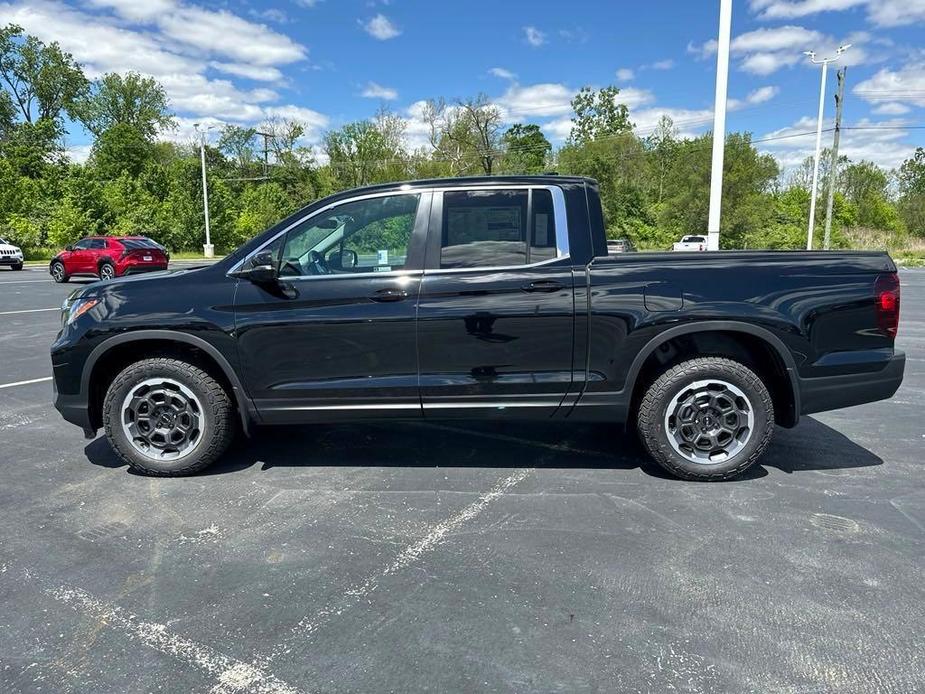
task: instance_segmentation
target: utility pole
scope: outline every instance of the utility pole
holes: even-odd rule
[[[200,144],[201,166],[203,193],[204,214],[205,224],[205,244],[203,245],[204,257],[209,258],[214,257],[214,247],[211,243],[210,234],[210,225],[207,182],[205,151],[205,140],[207,131],[215,126],[209,126],[200,132],[199,123],[195,123],[194,128],[199,136]]]
[[[264,144],[263,147],[263,176],[264,180],[268,180],[268,145],[269,139],[274,136],[272,133],[256,131],[255,134],[263,137]]]
[[[815,221],[815,214],[821,144],[821,137],[825,98],[825,89],[828,64],[837,60],[852,44],[845,44],[838,48],[835,55],[817,61],[815,51],[807,51],[803,53],[810,57],[812,64],[822,64],[822,71],[820,91],[813,173],[807,239],[807,250],[813,250],[813,237]]]
[[[719,240],[722,198],[726,111],[732,6],[732,0],[720,0],[719,27],[717,41],[717,68],[716,75],[710,194],[708,224],[707,251],[719,250]]]
[[[823,246],[824,250],[830,250],[831,234],[831,226],[833,207],[834,193],[837,177],[838,155],[844,99],[844,95],[847,67],[843,67],[837,74],[838,90],[835,98],[836,104],[835,128],[829,178],[829,184]]]

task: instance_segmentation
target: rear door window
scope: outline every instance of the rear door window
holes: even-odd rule
[[[531,264],[555,258],[557,254],[556,235],[552,195],[547,189],[530,190],[482,190],[445,192],[443,199],[443,216],[441,233],[440,268],[506,267]]]

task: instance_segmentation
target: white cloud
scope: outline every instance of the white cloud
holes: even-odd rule
[[[504,68],[498,67],[494,67],[489,70],[490,74],[496,77],[503,79],[512,80],[516,79],[516,74],[511,71]]]
[[[672,69],[675,64],[674,60],[670,59],[667,59],[654,62],[647,67],[649,67],[654,70],[659,70],[663,71]]]
[[[862,7],[866,8],[868,20],[877,26],[890,27],[910,24],[925,21],[925,0],[753,0],[750,4],[752,11],[758,12],[761,19],[788,19],[808,16],[822,12],[841,11]]]
[[[629,68],[621,68],[616,71],[616,77],[618,81],[625,82],[630,81],[634,79],[634,71]]]
[[[262,24],[251,22],[226,10],[212,10],[190,5],[174,0],[89,0],[93,5],[112,9],[119,15],[133,22],[156,25],[167,39],[186,44],[209,54],[227,56],[237,61],[250,62],[259,65],[269,65],[290,63],[306,58],[306,49],[285,35],[275,31]]]
[[[861,82],[854,87],[853,92],[858,96],[871,103],[884,102],[912,105],[925,108],[925,61],[909,63],[898,70],[882,69],[870,78]]]
[[[379,13],[367,21],[360,23],[364,30],[370,35],[379,40],[388,40],[399,36],[402,32],[390,19],[383,14]]]
[[[901,103],[895,102],[886,102],[872,109],[874,113],[882,115],[902,115],[911,111],[911,108]]]
[[[780,91],[777,86],[764,86],[754,90],[747,95],[744,100],[732,99],[727,99],[727,109],[732,110],[736,110],[748,106],[758,105],[766,102],[774,98]]]
[[[739,58],[739,69],[758,75],[768,75],[782,68],[809,62],[802,52],[814,49],[820,56],[832,54],[838,46],[847,42],[855,45],[841,57],[840,65],[857,65],[868,61],[870,57],[862,44],[872,39],[866,32],[855,32],[845,41],[839,41],[818,31],[795,25],[787,25],[773,28],[762,28],[741,34],[731,41],[730,52]],[[716,40],[710,40],[701,45],[689,42],[687,51],[704,60],[716,53]]]
[[[210,67],[221,72],[257,81],[276,82],[281,81],[283,77],[282,71],[274,67],[270,67],[258,66],[245,63],[230,63],[214,61],[209,63]]]
[[[162,84],[179,121],[258,123],[267,117],[271,110],[290,108],[280,103],[279,93],[267,88],[242,88],[232,79],[213,79],[206,75],[212,69],[231,77],[282,84],[284,76],[277,66],[305,56],[307,50],[282,35],[224,11],[214,12],[189,7],[176,0],[88,0],[94,7],[109,10],[112,14],[84,11],[55,0],[20,0],[13,3],[0,3],[0,25],[13,21],[46,42],[56,41],[82,64],[88,77],[95,78],[106,72],[125,72],[131,70],[153,77]],[[219,35],[198,40],[192,31],[181,41],[173,37],[176,22],[196,17]],[[311,116],[310,122],[316,124],[321,115],[306,108],[300,116]],[[183,136],[182,131],[162,134],[174,140]],[[208,34],[201,26],[196,32]]]
[[[306,58],[307,50],[288,37],[260,24],[255,24],[224,10],[214,11],[191,7],[180,7],[177,11],[160,15],[155,22],[166,37],[215,55],[225,55],[239,61],[253,63],[261,66],[291,63]]]
[[[546,41],[546,33],[533,26],[527,26],[523,28],[525,39],[530,46],[537,47],[542,46]]]
[[[67,146],[65,149],[65,154],[71,162],[83,164],[87,161],[91,153],[92,145],[88,144],[81,145]]]
[[[841,132],[840,153],[855,161],[867,160],[887,169],[894,168],[910,155],[915,146],[905,141],[910,132],[903,127],[909,124],[901,120],[872,121],[865,119],[852,125],[858,129],[846,128]],[[773,154],[785,169],[798,165],[808,156],[813,156],[816,119],[805,115],[791,126],[770,132],[763,136],[783,138],[756,144],[763,151]]]
[[[760,19],[789,19],[802,17],[824,11],[839,11],[867,4],[868,0],[752,0],[750,6],[752,10],[760,12]]]
[[[137,21],[145,21],[153,19],[160,14],[174,10],[177,6],[176,0],[86,0],[88,5],[100,8],[107,8],[115,10],[118,14],[130,20]]]
[[[553,116],[572,112],[570,103],[576,91],[562,84],[554,83],[542,83],[524,86],[515,83],[511,85],[501,97],[495,103],[501,108],[507,120],[523,118],[536,118]]]
[[[394,100],[398,98],[398,92],[393,88],[386,87],[374,82],[370,81],[366,85],[361,93],[362,97],[386,100]]]

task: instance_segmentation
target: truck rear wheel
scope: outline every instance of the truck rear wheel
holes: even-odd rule
[[[724,480],[736,477],[754,464],[765,450],[773,433],[774,419],[773,403],[768,389],[757,374],[741,363],[721,357],[702,357],[686,361],[669,368],[648,387],[639,405],[637,425],[643,444],[653,459],[672,474],[685,479],[708,481]]]
[[[233,407],[228,393],[212,376],[194,365],[172,358],[150,358],[132,364],[119,373],[108,388],[103,405],[103,421],[107,437],[115,453],[134,470],[151,476],[182,476],[198,472],[219,458],[231,442],[235,431]]]

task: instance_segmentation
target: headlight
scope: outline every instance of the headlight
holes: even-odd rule
[[[99,303],[99,299],[74,299],[69,296],[64,302],[62,306],[62,325],[68,325],[72,323],[79,317],[94,307]]]

